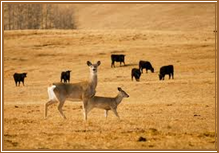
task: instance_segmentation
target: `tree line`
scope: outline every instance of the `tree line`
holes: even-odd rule
[[[4,30],[8,30],[29,29],[76,29],[76,25],[74,21],[74,17],[73,10],[71,6],[71,4],[66,5],[60,4],[4,4]]]

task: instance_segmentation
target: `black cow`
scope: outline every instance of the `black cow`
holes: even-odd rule
[[[120,62],[120,67],[122,62],[123,63],[125,67],[125,55],[122,54],[118,55],[112,54],[111,57],[112,62],[111,67],[113,67],[114,66],[115,68],[115,64],[113,63],[118,62]]]
[[[66,81],[70,82],[70,73],[71,71],[70,70],[63,72],[61,74],[61,83],[63,79],[65,84],[66,83],[68,82]]]
[[[133,68],[131,72],[131,78],[133,82],[133,78],[134,76],[136,81],[140,81],[141,72],[140,69],[134,68]]]
[[[172,79],[174,79],[174,69],[173,65],[167,65],[169,66],[164,66],[160,68],[160,72],[159,77],[160,80],[164,80],[165,75],[168,74],[169,75],[169,79],[170,79],[172,75]]]
[[[143,69],[146,69],[146,73],[147,73],[149,69],[152,73],[154,73],[154,69],[149,61],[144,61],[140,60],[139,63],[139,68],[143,74]]]
[[[28,74],[26,73],[14,73],[13,78],[14,76],[15,86],[16,84],[16,87],[18,82],[20,87],[20,82],[22,82],[23,83],[23,87],[24,85],[24,78],[28,76],[25,76]]]

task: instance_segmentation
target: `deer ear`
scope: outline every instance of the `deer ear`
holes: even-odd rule
[[[89,61],[87,61],[87,65],[89,66],[93,64]]]
[[[122,88],[118,87],[118,91],[121,91],[121,89]]]
[[[98,66],[102,63],[100,61],[97,62]]]

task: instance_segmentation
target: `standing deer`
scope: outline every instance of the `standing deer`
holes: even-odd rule
[[[105,97],[95,96],[89,99],[87,105],[87,114],[94,108],[104,109],[105,111],[105,115],[106,119],[108,115],[108,111],[111,110],[112,110],[117,117],[120,118],[117,111],[117,107],[121,102],[123,99],[124,98],[128,98],[129,96],[126,92],[119,87],[118,86],[118,90],[119,92],[116,97]]]
[[[67,83],[69,84],[63,83],[53,83],[53,85],[49,87],[48,88],[49,101],[45,104],[45,119],[47,116],[47,107],[55,103],[59,103],[58,105],[58,109],[61,115],[65,120],[66,118],[66,117],[63,113],[62,108],[66,100],[72,100],[70,101],[79,100],[83,100],[84,118],[86,121],[87,117],[87,103],[88,99],[94,96],[96,92],[95,90],[97,85],[97,69],[101,62],[99,61],[95,64],[93,64],[89,61],[87,61],[87,65],[89,66],[90,72],[90,76],[89,81],[87,81],[76,83]]]

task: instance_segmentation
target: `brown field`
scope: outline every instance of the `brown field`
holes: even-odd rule
[[[215,149],[216,140],[215,121],[215,103],[216,99],[215,86],[215,60],[216,56],[215,49],[215,34],[212,29],[198,31],[138,30],[44,30],[4,31],[4,124],[3,128],[4,132],[3,140],[5,149]],[[48,118],[44,120],[44,104],[48,101],[47,88],[50,83],[60,81],[60,73],[64,70],[71,69],[71,82],[76,82],[87,80],[89,75],[89,70],[86,64],[88,60],[95,62],[100,60],[101,64],[98,70],[98,82],[96,95],[114,97],[118,92],[116,87],[121,87],[131,96],[121,102],[118,109],[121,121],[110,111],[109,118],[105,119],[103,110],[95,109],[89,113],[88,122],[84,122],[80,101],[76,102],[67,101],[63,107],[67,120],[62,119],[57,109],[57,104],[48,108]],[[131,69],[138,66],[139,60],[149,60],[155,69],[155,73],[143,73],[140,82],[131,81]],[[166,75],[164,82],[159,80],[158,75],[160,66],[173,64],[175,69],[175,79],[170,81]],[[122,53],[126,55],[126,66],[121,67],[116,62],[116,68],[111,68],[111,60],[109,56],[113,53]],[[25,86],[16,87],[12,76],[16,72],[28,72],[25,81]],[[141,137],[145,137],[147,141],[137,141]]]
[[[215,144],[215,35],[211,32],[198,33],[194,32],[189,32],[129,31],[84,31],[21,31],[5,32],[4,45],[4,149],[11,149],[117,149],[164,149],[215,149]],[[67,101],[63,109],[68,119],[62,120],[56,106],[50,107],[48,119],[43,119],[44,105],[48,98],[47,88],[50,83],[58,81],[62,70],[72,69],[71,77],[72,83],[88,79],[89,71],[86,63],[87,59],[95,63],[98,59],[102,62],[98,72],[98,78],[97,95],[106,96],[116,96],[118,87],[122,87],[130,96],[119,105],[118,111],[121,117],[121,122],[110,111],[108,120],[105,119],[103,110],[94,110],[90,112],[87,123],[84,122],[80,102],[75,103]],[[137,67],[140,59],[150,60],[155,69],[155,73],[143,73],[140,82],[131,81],[130,71],[133,67]],[[166,81],[159,81],[158,77],[159,67],[167,64],[173,64],[175,68],[175,79],[170,81],[166,75]],[[126,66],[121,68],[117,62],[115,68],[110,68],[110,53],[126,53]],[[12,78],[13,72],[27,72],[26,86],[16,87]],[[145,137],[147,142],[138,142],[138,137]]]

